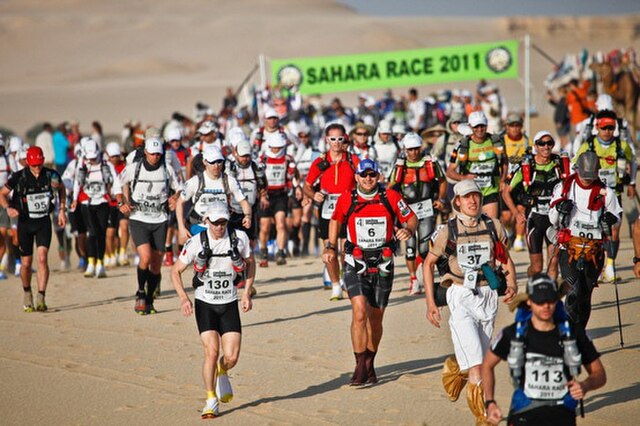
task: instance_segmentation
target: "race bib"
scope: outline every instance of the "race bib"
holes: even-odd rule
[[[494,180],[492,175],[494,168],[494,164],[491,162],[485,162],[481,163],[473,163],[470,169],[470,173],[478,175],[474,179],[479,188],[483,189],[493,186]]]
[[[321,217],[326,220],[330,220],[334,211],[336,207],[337,201],[341,194],[327,194],[324,201],[322,206]]]
[[[215,303],[221,303],[233,301],[236,297],[235,292],[236,291],[233,285],[234,276],[232,271],[223,271],[207,269],[203,275],[204,287],[204,296],[206,300]]]
[[[524,392],[529,398],[547,400],[561,400],[567,392],[567,379],[564,374],[562,358],[556,357],[551,357],[533,353],[526,353]]]
[[[460,267],[464,269],[475,270],[480,269],[482,265],[489,262],[490,260],[491,251],[490,242],[476,242],[478,243],[457,244],[457,260]]]
[[[244,195],[251,206],[255,205],[256,197],[255,184],[251,183],[247,183],[249,184],[241,184],[240,186]]]
[[[387,225],[387,217],[370,217],[368,218],[356,218],[355,223],[356,237],[357,245],[364,249],[375,249],[381,247],[386,243]]]
[[[227,198],[225,193],[210,194],[206,194],[206,193],[201,195],[200,199],[198,200],[197,205],[195,210],[198,215],[203,216],[214,202],[221,202],[227,205]]]
[[[578,220],[574,220],[570,226],[571,234],[572,236],[590,239],[602,239],[602,234],[597,221],[593,222],[586,222]]]
[[[162,204],[160,195],[156,196],[142,194],[140,197],[140,201],[138,201],[136,207],[136,211],[144,214],[151,215],[156,215],[162,212]]]
[[[27,194],[26,197],[29,217],[35,219],[44,217],[48,215],[51,201],[51,192],[42,192],[44,193]]]
[[[419,220],[425,219],[434,215],[433,207],[431,199],[427,199],[422,201],[410,204],[411,208],[416,215]]]
[[[265,170],[265,174],[267,181],[270,186],[280,186],[285,185],[286,181],[286,168],[285,164],[267,164]]]
[[[614,169],[601,169],[597,172],[601,180],[610,188],[615,188],[617,184],[616,174],[616,170]]]
[[[102,181],[94,181],[86,183],[83,189],[87,196],[94,198],[102,196],[106,193],[106,184]]]

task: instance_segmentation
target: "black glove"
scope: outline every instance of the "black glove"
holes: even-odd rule
[[[555,207],[558,212],[563,215],[569,215],[571,212],[573,208],[573,201],[569,199],[565,199],[557,203]]]

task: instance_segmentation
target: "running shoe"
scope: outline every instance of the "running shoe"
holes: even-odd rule
[[[154,307],[153,304],[148,304],[146,305],[145,314],[149,315],[156,314],[157,312]]]
[[[226,370],[223,370],[219,361],[217,367],[216,393],[218,397],[220,402],[225,403],[230,402],[233,398],[233,392],[231,384]]]
[[[332,301],[337,301],[342,299],[343,297],[343,292],[342,288],[338,285],[339,286],[332,286],[332,291],[331,296],[329,300]]]
[[[28,313],[33,312],[34,312],[33,300],[32,293],[30,292],[24,292],[23,301],[23,311]]]
[[[615,273],[615,268],[613,260],[608,258],[606,262],[606,265],[602,272],[601,277],[601,281],[607,283],[612,283],[614,282],[616,278]]]
[[[422,284],[417,278],[412,278],[411,281],[409,294],[412,295],[419,295],[425,292]]]
[[[516,236],[513,246],[514,251],[517,252],[521,252],[526,250],[526,245],[523,236]]]
[[[136,295],[136,300],[135,304],[134,311],[140,315],[145,315],[146,313],[146,305],[145,294],[142,292],[138,292]]]
[[[98,264],[96,268],[95,274],[96,278],[106,278],[107,276],[105,266],[101,264]]]
[[[121,252],[118,258],[118,264],[121,266],[127,266],[130,264],[129,259],[126,253],[125,252]]]
[[[21,264],[20,260],[16,260],[15,265],[15,270],[14,275],[17,277],[19,277],[21,272]]]
[[[46,305],[44,296],[40,293],[37,294],[36,303],[36,311],[41,312],[46,312],[48,309],[47,305]]]
[[[276,255],[276,264],[281,266],[286,264],[287,263],[285,255],[286,254],[282,251],[278,251]]]
[[[218,400],[215,398],[209,398],[206,402],[205,406],[202,411],[201,415],[202,419],[212,419],[219,415]]]
[[[84,273],[84,277],[85,277],[89,278],[94,276],[96,272],[95,264],[93,263],[89,263],[88,262],[87,267]]]
[[[172,266],[174,265],[173,254],[170,252],[166,252],[164,258],[163,266]]]
[[[86,258],[80,256],[77,269],[81,270],[85,270],[87,266],[87,263]]]

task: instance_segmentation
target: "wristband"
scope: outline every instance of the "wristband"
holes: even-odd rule
[[[485,408],[485,410],[488,409],[489,405],[494,404],[498,405],[494,399],[489,399],[491,400],[486,400],[484,404]]]
[[[330,243],[327,243],[325,246],[325,250],[331,250],[336,251],[336,249],[334,245]]]

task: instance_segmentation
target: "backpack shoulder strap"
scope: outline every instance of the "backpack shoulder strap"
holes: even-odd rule
[[[447,220],[448,236],[447,243],[445,248],[445,252],[446,256],[452,256],[456,251],[457,245],[458,229],[457,224],[457,220],[455,217]]]
[[[200,239],[203,249],[210,251],[210,249],[207,232],[205,229],[204,231],[200,232]]]
[[[134,171],[134,175],[133,180],[131,187],[131,193],[131,197],[135,191],[139,178],[139,176],[141,169],[143,161],[141,160],[140,160],[136,162],[136,167]]]
[[[357,191],[355,188],[351,193],[351,203],[347,212],[345,216],[344,223],[344,224],[348,224],[349,219],[350,217],[353,213],[354,212],[357,205]]]
[[[204,191],[204,176],[203,172],[197,172],[196,174],[198,181],[198,185],[193,203],[195,205],[198,201],[202,195]]]
[[[388,199],[386,191],[386,188],[380,188],[379,192],[380,198],[380,199],[382,203],[389,213],[392,219],[395,217],[393,209]]]

